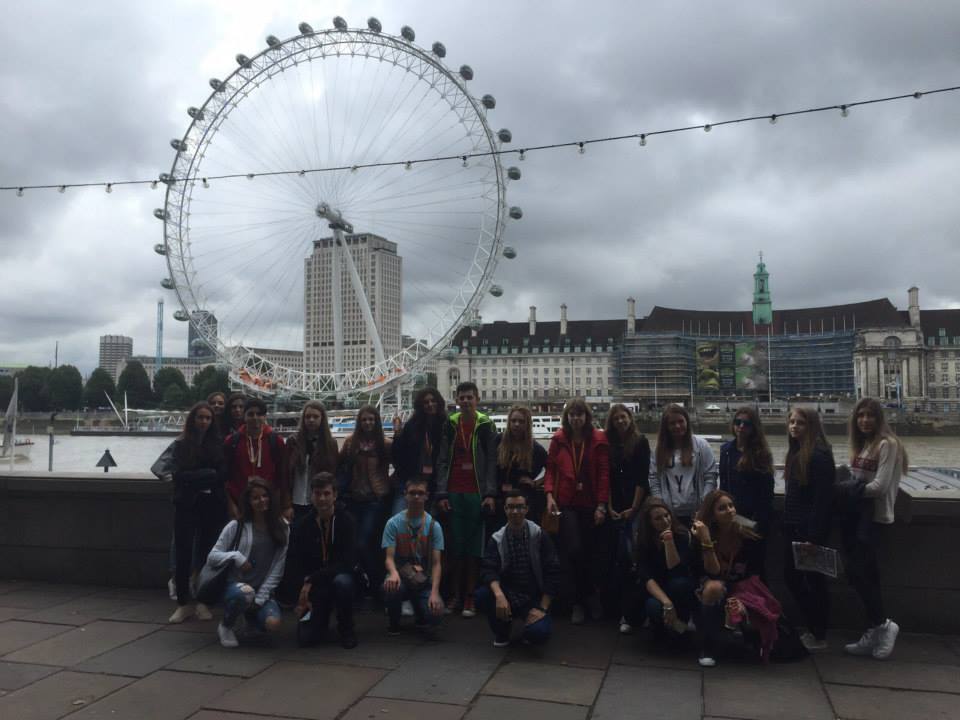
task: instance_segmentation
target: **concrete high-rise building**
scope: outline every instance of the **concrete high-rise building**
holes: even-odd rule
[[[204,310],[191,311],[188,333],[188,341],[187,358],[208,358],[214,355],[213,349],[203,338],[199,329],[206,329],[203,334],[217,338],[218,322],[213,312]]]
[[[99,361],[98,366],[108,372],[116,383],[119,373],[118,367],[133,355],[133,339],[127,336],[117,335],[105,335],[100,337],[99,346]]]
[[[397,244],[371,233],[345,234],[344,239],[360,278],[386,357],[392,356],[401,349],[401,283],[402,258],[397,256]],[[304,369],[308,372],[335,372],[335,352],[332,304],[332,278],[334,250],[333,237],[315,240],[313,253],[305,259],[304,293],[305,313],[304,342]],[[343,354],[344,369],[349,370],[370,366],[376,362],[374,345],[368,334],[361,306],[356,297],[347,263],[343,259],[340,271]]]

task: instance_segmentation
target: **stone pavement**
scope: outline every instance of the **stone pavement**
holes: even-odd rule
[[[560,620],[554,638],[545,649],[494,649],[483,619],[448,618],[439,642],[422,642],[410,631],[397,638],[386,637],[384,616],[372,613],[358,616],[359,648],[346,652],[333,642],[303,651],[294,646],[292,617],[274,640],[227,651],[216,643],[215,622],[165,625],[174,604],[157,592],[0,580],[0,716],[3,720],[110,719],[277,720],[283,718],[365,720],[508,720],[515,717],[558,720],[661,718],[886,719],[960,718],[960,638],[902,634],[893,658],[886,662],[844,657],[837,650],[851,635],[839,632],[830,637],[833,650],[798,663],[766,666],[729,662],[701,671],[693,653],[664,654],[650,649],[643,633],[620,637],[612,624],[574,627]]]

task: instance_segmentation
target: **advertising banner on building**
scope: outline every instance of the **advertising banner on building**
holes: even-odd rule
[[[725,394],[740,391],[762,391],[768,388],[768,367],[767,346],[765,342],[701,341],[696,344],[696,371],[698,391],[705,393],[717,392]]]

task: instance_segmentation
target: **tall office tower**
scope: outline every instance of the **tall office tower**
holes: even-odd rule
[[[100,337],[99,343],[99,361],[98,366],[108,372],[116,383],[118,377],[118,366],[132,356],[133,346],[133,338],[120,335],[105,335]]]
[[[218,321],[213,312],[204,310],[191,311],[188,335],[188,349],[187,356],[191,358],[210,357],[214,355],[212,347],[203,339],[203,335],[217,337],[218,329]]]
[[[357,271],[386,355],[391,356],[401,350],[401,281],[402,259],[397,253],[397,244],[373,234],[345,234],[344,240]],[[305,259],[304,293],[305,313],[304,342],[304,369],[308,372],[335,372],[334,332],[332,302],[334,245],[332,237],[314,241],[314,252]],[[368,334],[361,306],[355,294],[350,272],[345,259],[341,257],[340,273],[343,352],[344,370],[350,370],[370,366],[376,362],[375,347]]]

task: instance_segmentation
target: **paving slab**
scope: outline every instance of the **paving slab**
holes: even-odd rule
[[[0,661],[0,690],[10,691],[15,690],[30,684],[57,671],[55,667],[6,662]]]
[[[79,625],[84,625],[100,619],[113,619],[120,613],[130,608],[131,601],[94,595],[89,595],[31,612],[22,618],[31,621]]]
[[[517,644],[511,647],[507,658],[512,661],[526,661],[605,669],[609,664],[618,639],[617,628],[611,624],[575,626],[565,621],[555,623],[553,633],[549,641],[544,645],[533,647]],[[483,640],[491,644],[493,638],[487,627]],[[514,630],[519,632],[519,624]]]
[[[62,604],[78,598],[92,594],[94,590],[88,587],[59,585],[41,586],[32,585],[22,589],[14,589],[1,595],[3,607],[12,607],[25,608],[37,610]]]
[[[359,636],[359,644],[355,649],[344,650],[335,639],[307,648],[288,648],[278,656],[285,660],[310,664],[330,664],[378,668],[390,670],[398,668],[413,652],[417,645],[413,643],[391,642],[393,638],[369,640],[363,636]]]
[[[576,705],[570,705],[521,699],[490,696],[482,696],[466,715],[466,720],[502,720],[516,718],[522,718],[526,720],[585,720],[589,711],[588,707]]]
[[[894,690],[875,688],[868,688],[827,684],[825,687],[838,717],[848,720],[953,720],[958,717],[958,697],[952,694]]]
[[[672,720],[691,718],[700,718],[703,712],[701,689],[701,673],[697,670],[676,670],[653,667],[612,666],[607,673],[592,714],[592,720],[635,720],[641,716],[646,720]]]
[[[367,668],[342,668],[334,666],[319,667],[296,663],[280,662],[252,679],[244,681],[234,689],[206,705],[210,709],[294,717],[312,720],[332,720],[362,697],[383,675],[384,671]]]
[[[273,652],[268,648],[253,647],[223,648],[218,640],[197,651],[183,657],[169,665],[169,669],[189,672],[246,677],[253,677],[278,661],[278,654]],[[194,637],[205,637],[190,633],[161,633],[167,635]]]
[[[390,673],[368,693],[372,696],[421,701],[467,705],[486,683],[503,659],[503,651],[488,644],[463,645],[442,641],[418,646],[399,668]]]
[[[76,665],[75,669],[79,671],[94,672],[141,677],[160,669],[193,652],[214,642],[214,637],[187,633],[171,633],[155,632],[145,636]]]
[[[756,720],[833,720],[834,714],[812,661],[808,659],[802,662],[764,665],[724,664],[703,672],[704,711],[709,715]]]
[[[87,705],[123,687],[133,681],[129,678],[106,675],[92,675],[66,671],[62,671],[39,680],[19,690],[0,697],[0,717],[19,720],[51,720],[62,717]]]
[[[134,681],[122,689],[70,716],[70,720],[101,720],[105,718],[145,720],[184,720],[211,701],[234,688],[240,681],[234,678],[186,673],[159,671],[142,679]],[[85,674],[84,677],[100,677]]]
[[[878,662],[866,658],[834,656],[821,656],[814,658],[823,682],[840,684],[938,692],[960,693],[960,666],[904,662],[893,660]]]
[[[201,710],[196,713],[189,716],[189,720],[289,720],[289,718],[284,718],[277,716],[254,715],[213,710]],[[422,717],[417,720],[424,720]]]
[[[641,630],[629,635],[620,635],[611,658],[612,663],[621,665],[652,666],[682,670],[694,670],[699,668],[697,663],[698,649],[692,635],[681,639],[676,644],[664,645],[654,643],[645,631]]]
[[[160,626],[122,622],[96,621],[90,624],[70,630],[17,651],[5,657],[10,661],[67,666],[73,665],[118,647],[157,630]]]
[[[603,680],[604,672],[600,670],[577,667],[559,667],[547,664],[511,662],[503,664],[483,689],[483,694],[589,706],[594,702]]]
[[[465,710],[462,706],[415,702],[382,698],[366,698],[361,700],[350,709],[340,720],[373,720],[373,718],[395,720],[458,720],[463,717]],[[504,720],[504,715],[497,720]]]
[[[70,628],[62,625],[35,623],[12,620],[0,623],[0,655],[4,655],[29,646],[57,635],[67,632]]]
[[[156,599],[145,601],[134,601],[128,602],[126,607],[118,612],[113,619],[125,621],[155,623],[160,624],[166,624],[170,616],[178,606],[168,598],[158,597]]]
[[[16,608],[0,606],[0,622],[2,622],[11,619],[19,618],[24,616],[30,614],[31,610],[23,608]]]

